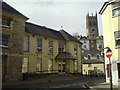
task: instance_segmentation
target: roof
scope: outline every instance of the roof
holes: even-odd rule
[[[11,13],[19,16],[27,19],[29,18],[25,16],[15,9],[9,5],[5,2],[2,2],[2,11]]]
[[[92,55],[92,57],[96,57],[96,56],[101,54],[101,51],[96,50],[92,51],[90,51],[84,50],[83,55],[84,57],[88,57],[88,54]]]
[[[58,40],[69,41],[77,42],[82,43],[80,42],[72,36],[63,30],[58,31],[56,30],[51,29],[44,26],[37,25],[32,23],[26,22],[25,28],[25,32],[30,33],[34,35],[41,35],[41,36],[53,38]]]
[[[82,59],[82,64],[95,64],[100,63],[104,63],[104,61],[99,59]]]
[[[59,52],[59,53],[55,58],[55,60],[61,60],[59,61],[70,60],[75,60],[77,59],[73,57],[71,53],[67,52]]]
[[[99,14],[102,14],[108,5],[113,3],[116,2],[120,2],[120,0],[111,0],[104,2],[104,3],[99,12]]]
[[[79,40],[75,38],[65,31],[64,30],[60,30],[61,35],[62,34],[66,41],[70,41],[81,42]]]

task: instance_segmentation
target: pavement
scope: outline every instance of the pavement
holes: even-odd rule
[[[105,81],[105,78],[98,80],[89,81],[85,83],[86,88],[88,88],[92,90],[102,90],[100,89],[106,90],[110,90],[110,84]],[[112,90],[116,90],[120,90],[120,89],[118,89],[118,86],[114,85],[113,86]]]

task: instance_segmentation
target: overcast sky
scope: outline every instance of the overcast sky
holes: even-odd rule
[[[86,15],[88,11],[90,14],[90,16],[92,12],[93,14],[93,16],[96,12],[98,13],[100,9],[105,1],[106,0],[3,0],[13,7],[23,14],[29,18],[28,22],[30,22],[43,26],[57,30],[60,30],[62,25],[63,27],[63,29],[69,33],[71,34],[78,33],[81,35],[86,35]],[[101,15],[98,14],[98,23],[100,35],[102,34],[102,24]]]

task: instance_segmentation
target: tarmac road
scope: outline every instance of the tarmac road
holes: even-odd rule
[[[73,76],[73,77],[77,77],[77,78],[73,78],[72,80],[72,77],[68,80],[62,80],[56,81],[52,80],[54,79],[54,77],[50,79],[47,80],[47,82],[37,82],[25,84],[14,85],[10,86],[5,86],[3,90],[13,89],[11,90],[15,89],[14,90],[18,89],[17,90],[19,89],[20,90],[42,90],[40,89],[44,90],[42,89],[48,89],[49,88],[50,89],[57,88],[55,89],[60,88],[80,88],[82,90],[86,88],[84,85],[86,83],[90,81],[92,82],[93,80],[102,79],[104,78],[102,77],[96,77],[82,76],[78,77],[79,76]]]

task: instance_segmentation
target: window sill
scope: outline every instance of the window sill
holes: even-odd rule
[[[119,49],[120,48],[120,44],[119,46],[115,46],[115,49]]]
[[[29,52],[29,50],[25,51],[23,52]]]
[[[42,54],[42,52],[35,52],[38,54]]]
[[[48,53],[48,55],[53,55],[53,53]]]
[[[1,25],[3,29],[4,28],[10,28],[10,26],[5,25]]]
[[[0,45],[0,48],[8,48],[8,46],[2,45]]]
[[[115,15],[113,16],[112,17],[112,18],[119,17],[120,15]]]

